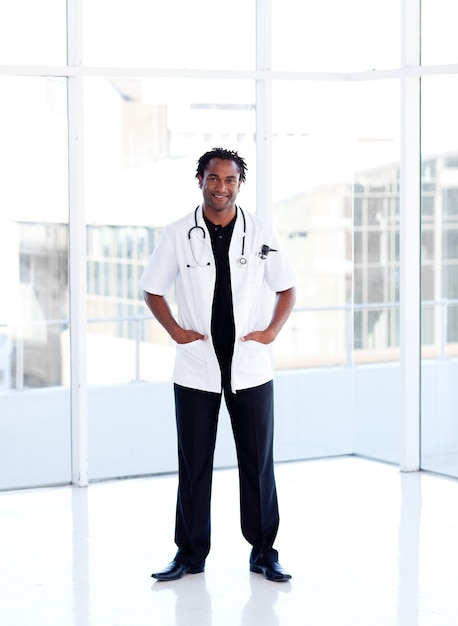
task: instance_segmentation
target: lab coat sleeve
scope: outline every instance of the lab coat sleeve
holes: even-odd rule
[[[169,292],[176,279],[178,268],[177,257],[169,235],[167,226],[161,233],[158,242],[140,279],[140,286],[143,290],[152,294],[164,296]]]
[[[266,259],[265,276],[266,283],[271,290],[275,292],[279,292],[284,291],[294,286],[297,281],[297,275],[293,265],[277,232],[272,230],[270,248],[277,251],[271,251]]]

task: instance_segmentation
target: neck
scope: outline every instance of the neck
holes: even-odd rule
[[[211,223],[224,227],[230,223],[236,215],[237,211],[236,205],[233,205],[230,207],[221,211],[214,210],[213,208],[208,206],[204,204],[202,209],[205,216]]]

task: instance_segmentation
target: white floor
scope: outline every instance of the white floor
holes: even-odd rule
[[[281,563],[293,576],[291,583],[272,583],[248,570],[249,547],[239,533],[237,476],[235,470],[215,471],[213,503],[213,543],[205,574],[191,575],[172,583],[154,582],[149,573],[166,565],[174,555],[173,535],[176,476],[97,483],[86,489],[66,487],[0,493],[0,625],[5,626],[287,626],[456,626],[458,622],[458,481],[424,473],[401,474],[396,467],[352,457],[335,459],[278,465],[276,470],[282,520],[277,543]]]

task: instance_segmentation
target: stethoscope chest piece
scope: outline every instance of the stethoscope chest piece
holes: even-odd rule
[[[247,263],[247,259],[243,256],[242,256],[236,260],[236,265],[241,268],[242,268],[246,267]]]

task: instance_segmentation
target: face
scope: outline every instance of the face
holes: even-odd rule
[[[235,212],[235,202],[241,185],[239,169],[237,164],[231,160],[213,158],[209,162],[204,172],[204,176],[198,176],[199,185],[203,193],[204,207],[207,214],[221,214],[225,212],[229,214]]]

